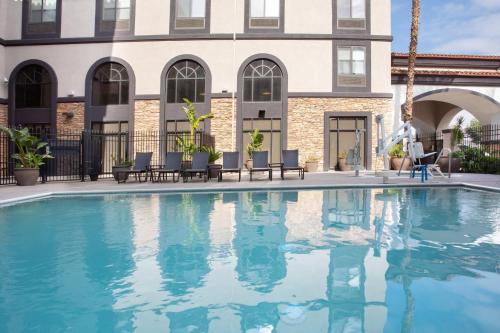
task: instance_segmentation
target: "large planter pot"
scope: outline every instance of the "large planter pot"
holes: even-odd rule
[[[346,158],[339,158],[338,162],[338,166],[339,170],[344,172],[347,171],[352,171],[352,166],[348,165],[347,162]]]
[[[127,171],[130,171],[131,167],[113,166],[112,169],[112,173],[115,180],[119,182],[125,182],[128,178],[129,175]]]
[[[190,169],[191,169],[192,163],[192,161],[190,160],[185,160],[181,162],[183,163],[182,164],[181,166],[183,170]]]
[[[452,173],[456,173],[460,172],[462,162],[462,158],[451,158],[451,171]],[[449,164],[449,157],[441,157],[438,163],[440,168],[442,172],[448,172]]]
[[[250,159],[246,161],[245,165],[248,170],[252,169],[253,167],[253,161],[254,160]]]
[[[22,186],[32,186],[36,184],[39,176],[40,172],[38,168],[20,168],[18,169],[14,169],[14,173],[17,183],[17,185]]]
[[[391,161],[390,159],[391,165],[391,169],[394,170],[403,170],[407,171],[411,169],[411,162],[409,158],[403,159],[405,158],[391,157]],[[401,169],[401,165],[403,164],[403,166]],[[404,160],[404,165],[403,163]]]
[[[218,164],[213,164],[209,165],[209,177],[213,179],[218,178],[219,172],[219,171],[222,167],[222,165]]]
[[[317,172],[318,168],[318,162],[316,161],[306,161],[305,166],[305,170],[308,172]]]

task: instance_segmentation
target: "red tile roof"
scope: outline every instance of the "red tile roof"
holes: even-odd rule
[[[500,61],[500,56],[488,55],[470,55],[448,54],[419,54],[418,53],[417,58],[423,58],[446,59],[452,59],[475,60],[485,60]],[[407,58],[409,54],[405,53],[392,53],[392,56],[398,58]]]
[[[445,76],[468,77],[500,77],[500,71],[462,71],[458,70],[458,71],[449,70],[445,71],[437,70],[431,70],[425,69],[427,70],[416,69],[416,75],[425,76]],[[407,74],[407,68],[392,68],[392,74],[399,75]]]

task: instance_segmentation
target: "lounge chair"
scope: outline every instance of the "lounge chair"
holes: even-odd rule
[[[160,182],[161,180],[161,176],[165,176],[168,181],[168,175],[171,174],[173,179],[174,183],[179,181],[182,167],[182,161],[184,153],[180,152],[168,152],[166,155],[166,161],[165,166],[158,169],[153,170],[153,173],[156,174],[156,181],[152,175],[153,181]],[[177,175],[177,181],[176,178],[176,173]]]
[[[253,166],[249,169],[250,175],[250,181],[254,180],[253,179],[253,173],[256,172],[268,172],[269,176],[269,180],[273,181],[272,180],[272,169],[269,164],[268,161],[268,152],[266,151],[263,151],[259,152],[254,152],[252,158],[253,162]]]
[[[183,170],[183,182],[187,182],[188,178],[198,174],[204,178],[204,182],[206,182],[208,177],[208,166],[209,154],[206,152],[195,152],[192,157],[192,164],[190,169]]]
[[[133,174],[138,181],[142,183],[141,175],[145,174],[144,181],[147,181],[148,175],[151,169],[150,166],[153,153],[151,152],[144,153],[136,153],[133,167],[129,170],[125,171],[120,171],[120,173],[125,173],[128,175],[125,177],[118,177],[118,183],[125,183],[129,175]]]
[[[224,172],[225,173],[238,173],[239,177],[239,181],[241,181],[241,176],[240,157],[240,153],[238,152],[224,152],[223,155],[223,162],[222,169],[219,170],[218,179],[219,182],[221,182],[223,177]]]
[[[303,180],[304,178],[305,171],[303,167],[299,166],[299,151],[297,150],[283,150],[282,153],[282,157],[283,163],[281,163],[281,177],[283,181],[284,179],[284,174],[285,172],[294,171],[298,171],[299,175],[299,178]]]

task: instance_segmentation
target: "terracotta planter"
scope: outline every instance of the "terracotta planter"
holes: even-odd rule
[[[248,170],[252,169],[253,167],[253,161],[254,160],[250,159],[246,161],[245,165]]]
[[[344,172],[347,171],[352,171],[352,166],[348,165],[347,162],[346,158],[339,158],[338,162],[338,166],[339,170]]]
[[[305,171],[310,172],[317,172],[318,168],[318,162],[316,161],[306,161],[305,166]]]
[[[403,170],[407,171],[411,169],[411,162],[409,158],[403,159],[405,158],[391,157],[390,161],[392,170],[400,170],[401,165],[403,164],[403,160],[404,160],[404,164],[401,170]]]
[[[124,171],[130,171],[131,168],[129,167],[113,166],[112,169],[112,173],[115,180],[119,182],[125,182],[128,178],[129,174],[126,172]]]
[[[456,173],[460,172],[462,162],[462,158],[451,158],[451,171],[452,173]],[[449,164],[449,157],[441,157],[438,163],[440,168],[442,172],[448,172]]]
[[[18,169],[14,169],[14,173],[17,183],[17,185],[22,186],[32,186],[36,184],[40,173],[38,168],[20,168]]]

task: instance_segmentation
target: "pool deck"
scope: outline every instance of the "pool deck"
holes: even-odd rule
[[[285,181],[280,180],[278,173],[274,175],[274,181],[268,181],[264,175],[255,177],[253,182],[249,181],[248,174],[244,173],[240,184],[234,176],[229,175],[220,183],[213,179],[205,184],[202,180],[196,179],[187,183],[172,183],[170,179],[168,183],[139,183],[132,180],[124,184],[118,184],[111,179],[105,179],[94,182],[51,182],[31,187],[21,187],[14,185],[0,186],[0,205],[21,201],[30,200],[55,195],[93,194],[106,193],[139,192],[173,192],[196,191],[207,191],[214,192],[232,190],[293,189],[332,188],[361,187],[423,186],[465,186],[496,191],[500,191],[500,175],[460,174],[454,174],[452,178],[432,177],[423,185],[418,178],[410,179],[408,174],[399,176],[394,175],[390,177],[388,184],[383,184],[382,177],[376,177],[373,172],[364,174],[356,178],[353,173],[324,172],[318,173],[306,174],[305,180],[299,180],[296,174],[292,173],[288,174]]]

